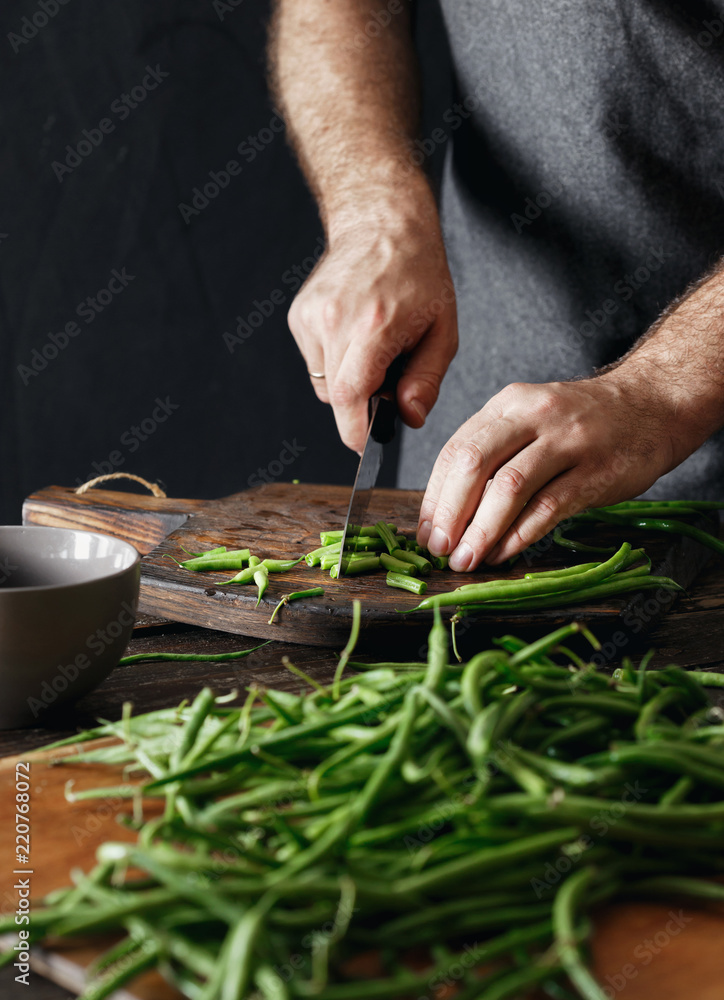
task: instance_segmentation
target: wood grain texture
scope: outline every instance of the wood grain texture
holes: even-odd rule
[[[219,500],[174,500],[97,490],[80,496],[63,487],[50,487],[27,499],[23,515],[28,523],[56,524],[100,530],[126,538],[143,551],[140,613],[244,635],[332,647],[343,645],[349,632],[353,599],[363,601],[361,648],[379,649],[387,645],[424,646],[432,614],[401,615],[419,601],[414,595],[386,587],[384,572],[334,580],[317,568],[311,569],[302,563],[287,574],[271,574],[268,592],[257,609],[254,586],[222,586],[233,573],[196,573],[178,568],[168,556],[184,558],[183,550],[200,551],[222,544],[230,548],[248,548],[262,557],[287,558],[304,554],[319,545],[319,530],[343,525],[349,498],[348,488],[323,485],[271,483]],[[476,644],[493,634],[513,630],[523,635],[535,634],[577,617],[589,621],[602,638],[623,629],[627,640],[652,627],[676,602],[669,592],[636,595],[553,611],[481,615],[460,632],[464,648],[466,631]],[[631,532],[631,543],[644,544],[654,560],[654,571],[675,577],[684,587],[691,585],[711,554],[693,540]],[[472,574],[437,572],[430,577],[428,595],[449,590],[461,584],[506,576],[514,579],[528,571],[562,566],[571,561],[560,548],[541,545],[510,569],[484,567]],[[368,514],[368,523],[385,518],[413,537],[422,493],[418,491],[375,490]],[[283,593],[323,585],[326,594],[284,608],[273,626],[268,625],[269,614]],[[621,541],[621,532],[602,529],[594,536],[603,542]]]
[[[71,488],[53,486],[26,498],[23,507],[23,523],[96,531],[120,538],[133,544],[142,555],[151,551],[169,534],[183,525],[190,514],[203,507],[205,501],[176,500],[116,491],[90,491],[80,495]]]
[[[74,751],[65,748],[31,760],[30,866],[32,899],[36,905],[47,893],[71,884],[70,872],[77,868],[87,871],[92,867],[96,848],[106,840],[134,841],[135,833],[117,822],[121,817],[130,813],[129,803],[111,794],[104,798],[70,803],[65,798],[66,781],[72,780],[77,790],[106,785],[123,780],[121,768],[111,771],[102,765],[86,764],[62,766],[62,759]],[[80,939],[76,942],[57,942],[31,952],[33,970],[70,990],[80,992],[85,977],[84,971],[114,939],[107,936],[100,939]],[[175,1000],[179,995],[155,972],[138,977],[128,995],[129,1000]],[[0,840],[0,869],[4,883],[2,891],[6,900],[13,897],[13,869],[20,867],[14,863],[14,839],[8,832]],[[0,794],[5,802],[11,801],[14,794],[15,764],[19,757],[0,760]],[[144,814],[149,818],[160,813],[158,804],[146,803]],[[18,986],[16,996],[33,996],[26,987]],[[103,745],[104,741],[96,741],[94,745]]]

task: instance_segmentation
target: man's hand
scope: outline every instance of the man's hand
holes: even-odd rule
[[[509,385],[459,429],[438,456],[421,508],[418,541],[436,555],[451,554],[450,567],[458,572],[474,569],[483,559],[494,564],[501,563],[545,535],[561,520],[587,507],[613,503],[640,494],[673,465],[674,448],[668,428],[667,413],[648,407],[648,392],[641,395],[618,383],[613,372],[598,378],[566,383]]]
[[[439,384],[458,346],[453,286],[446,261],[435,200],[413,143],[419,126],[419,82],[411,29],[410,0],[395,6],[379,24],[379,0],[338,0],[320,6],[318,0],[275,0],[271,34],[270,59],[275,97],[285,116],[288,135],[319,208],[327,240],[327,252],[292,304],[288,322],[309,370],[326,376],[311,380],[319,398],[332,404],[342,440],[357,452],[364,445],[369,397],[382,385],[388,367],[399,354],[408,355],[407,368],[398,385],[397,398],[403,421],[419,428],[437,399]]]
[[[424,225],[417,210],[404,219],[392,204],[377,212],[375,220],[359,219],[331,237],[329,249],[292,304],[288,324],[311,372],[325,373],[325,379],[311,379],[319,399],[332,405],[341,438],[348,447],[361,453],[367,432],[369,398],[381,385],[391,361],[401,353],[409,357],[397,389],[397,400],[402,420],[411,427],[420,428],[437,399],[440,383],[457,348],[457,327],[454,293],[433,203],[428,226]]]
[[[474,569],[482,559],[497,565],[534,543],[561,521],[587,507],[608,505],[636,496],[685,459],[724,424],[724,263],[719,264],[681,299],[673,303],[628,354],[593,378],[565,383],[509,385],[457,431],[438,457],[421,508],[417,538],[436,555],[451,554],[450,567],[460,572]]]

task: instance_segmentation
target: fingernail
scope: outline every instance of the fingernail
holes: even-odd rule
[[[427,416],[427,410],[423,404],[419,399],[412,399],[410,402],[410,406],[417,414],[423,425],[425,421]]]
[[[417,540],[419,545],[423,547],[427,547],[432,527],[431,521],[425,520],[420,525],[417,532]]]
[[[453,571],[462,572],[466,572],[471,568],[474,556],[473,550],[468,543],[462,541],[457,547],[450,557],[449,566]]]
[[[449,540],[445,533],[440,528],[436,526],[431,533],[428,544],[428,548],[433,555],[446,555],[449,548]]]

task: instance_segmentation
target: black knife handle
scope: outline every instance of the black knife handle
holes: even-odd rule
[[[376,394],[380,397],[378,406],[377,415],[372,431],[373,439],[381,444],[386,444],[394,438],[396,421],[398,414],[396,395],[397,385],[406,365],[407,357],[403,355],[398,355],[388,368],[382,385]]]

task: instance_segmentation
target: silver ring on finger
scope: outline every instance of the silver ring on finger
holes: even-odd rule
[[[312,378],[317,379],[325,379],[325,374],[311,371],[308,371],[308,375]]]

